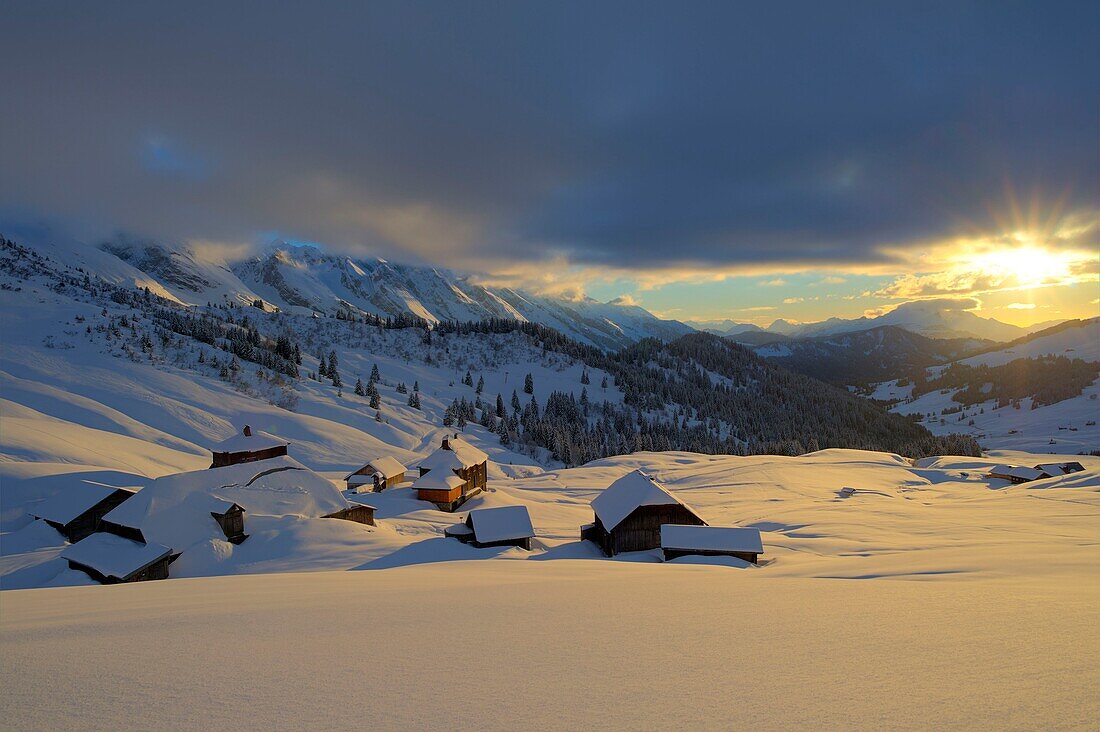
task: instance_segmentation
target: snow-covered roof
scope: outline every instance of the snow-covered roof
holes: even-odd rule
[[[417,479],[412,487],[418,490],[439,490],[448,491],[465,486],[465,481],[453,473],[445,471],[433,470],[433,471]]]
[[[989,470],[988,475],[991,477],[998,477],[1013,478],[1026,481],[1035,480],[1051,476],[1041,470],[1027,467],[1006,465],[997,465]]]
[[[33,507],[29,514],[35,517],[61,524],[67,524],[115,493],[119,488],[82,480],[78,480],[72,485]],[[124,489],[132,492],[132,489]]]
[[[534,532],[527,507],[520,505],[471,510],[468,518],[478,542],[487,543],[534,537]]]
[[[91,568],[105,576],[123,579],[170,554],[171,548],[157,543],[143,543],[102,532],[97,532],[66,548],[61,553],[61,557]]]
[[[1067,463],[1045,463],[1034,466],[1035,469],[1046,473],[1050,476],[1055,476],[1068,474],[1081,471],[1085,468],[1078,462],[1069,462]]]
[[[390,479],[406,472],[407,468],[394,458],[389,456],[381,456],[370,460],[362,467],[365,468],[369,466],[374,468],[374,472],[379,473],[386,479]],[[357,471],[345,477],[345,480],[351,481],[360,476]],[[365,479],[371,476],[361,475]]]
[[[472,467],[488,460],[488,455],[459,437],[448,437],[448,442],[450,449],[438,448],[418,464],[421,469],[433,470],[440,468],[455,470]]]
[[[661,548],[694,551],[717,551],[759,553],[763,552],[761,536],[759,529],[666,524],[661,526]]]
[[[251,430],[251,435],[247,435],[243,431],[236,434],[211,446],[211,451],[215,453],[227,453],[250,452],[270,449],[277,447],[289,447],[288,441],[263,431]]]
[[[158,478],[105,516],[104,520],[140,530],[147,541],[161,542],[179,552],[206,539],[225,537],[209,513],[223,513],[229,501],[238,504],[251,515],[280,516],[290,515],[311,518],[327,516],[348,507],[349,503],[333,484],[288,456],[281,457],[217,468],[180,473]]]
[[[691,510],[650,476],[639,469],[625,475],[614,482],[591,502],[592,508],[607,531],[611,531],[637,508],[641,506],[672,505],[681,505]]]

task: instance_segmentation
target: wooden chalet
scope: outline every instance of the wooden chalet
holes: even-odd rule
[[[479,548],[502,546],[515,546],[531,551],[534,532],[526,506],[505,506],[493,508],[478,509],[471,511],[464,522],[447,528],[444,535]]]
[[[169,564],[174,558],[171,548],[160,544],[140,542],[103,532],[96,532],[65,548],[60,556],[67,561],[70,568],[82,571],[100,583],[109,584],[165,579],[169,577]]]
[[[260,431],[253,431],[249,425],[245,425],[240,433],[218,443],[211,448],[213,459],[210,468],[217,468],[269,459],[287,455],[289,443],[271,434]]]
[[[60,532],[70,543],[76,543],[95,532],[104,516],[136,493],[135,489],[106,486],[86,481],[79,481],[71,487],[44,501],[34,508],[30,515],[36,519],[42,520]]]
[[[1007,480],[1014,484],[1018,484],[1051,477],[1052,475],[1043,470],[1028,467],[1007,465],[996,465],[986,474],[986,478]]]
[[[592,501],[595,521],[581,528],[581,538],[596,543],[608,557],[623,552],[650,550],[661,547],[661,527],[666,524],[707,526],[706,522],[689,507],[674,496],[650,476],[638,469],[618,479]]]
[[[759,530],[750,528],[715,527],[707,526],[666,524],[660,527],[661,547],[665,560],[669,560],[688,555],[734,557],[755,564],[763,550],[762,542]]]
[[[383,456],[372,459],[359,469],[344,478],[348,490],[356,493],[371,492],[380,492],[404,482],[407,468],[393,457]]]
[[[419,464],[420,476],[414,484],[419,499],[432,502],[443,511],[454,511],[472,496],[486,488],[488,455],[455,435],[443,438],[440,447]]]

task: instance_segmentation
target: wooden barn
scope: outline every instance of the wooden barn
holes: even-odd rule
[[[471,511],[464,522],[447,528],[444,535],[479,548],[502,546],[516,546],[531,551],[534,532],[526,506],[505,506],[492,508],[478,509]]]
[[[661,547],[666,561],[687,555],[710,556],[725,556],[734,557],[755,564],[763,550],[759,529],[666,524],[661,527]]]
[[[356,493],[371,492],[379,492],[400,484],[405,480],[406,467],[394,458],[387,456],[383,456],[372,459],[359,469],[344,478],[348,490]]]
[[[36,506],[30,515],[45,522],[60,532],[71,543],[78,542],[96,531],[102,518],[121,503],[135,494],[135,489],[112,487],[86,481],[77,481],[75,484]]]
[[[649,550],[661,547],[661,527],[666,524],[707,526],[706,522],[689,507],[675,497],[650,476],[637,469],[615,481],[591,502],[595,517],[594,523],[582,527],[581,539],[595,542],[609,557],[624,552]]]
[[[1035,468],[1007,465],[996,465],[986,474],[986,478],[1007,480],[1016,484],[1052,477],[1049,473]]]
[[[1034,469],[1045,473],[1051,477],[1084,471],[1084,466],[1079,462],[1073,461],[1062,463],[1045,463],[1034,466]]]
[[[67,561],[70,568],[82,571],[100,583],[109,584],[165,579],[169,577],[169,564],[174,558],[171,548],[160,544],[139,542],[102,532],[96,532],[65,548],[60,556]]]
[[[373,526],[376,525],[375,520],[376,507],[370,505],[361,503],[351,502],[348,507],[322,517],[325,518],[340,519]]]
[[[454,511],[472,496],[485,489],[487,484],[487,454],[454,435],[443,438],[441,446],[419,464],[420,477],[414,484],[419,499],[435,503],[441,510]]]
[[[260,431],[253,431],[249,425],[245,425],[241,433],[230,437],[215,445],[211,448],[213,459],[210,468],[217,468],[269,459],[287,455],[289,443],[271,434]]]

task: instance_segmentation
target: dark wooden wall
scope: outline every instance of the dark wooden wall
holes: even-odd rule
[[[215,468],[238,464],[258,461],[280,456],[284,456],[288,454],[288,450],[287,446],[276,446],[265,450],[237,452],[233,453],[217,452],[213,452],[213,460],[210,467]]]
[[[705,525],[705,522],[684,506],[676,505],[642,506],[637,508],[611,531],[609,546],[611,554],[633,551],[639,551],[659,548],[661,543],[660,536],[660,527],[665,524]]]

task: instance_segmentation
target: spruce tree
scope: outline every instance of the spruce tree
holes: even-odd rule
[[[524,392],[527,394],[533,394],[533,378],[532,374],[528,373],[525,378],[524,387]]]
[[[372,384],[380,381],[380,373],[376,362],[372,367],[372,369],[368,381]]]
[[[482,376],[479,377],[476,388],[475,393],[479,395],[483,393],[484,387],[484,380]]]
[[[365,396],[365,391],[361,379],[357,378],[354,390],[356,395],[361,396]]]
[[[370,397],[370,401],[369,404],[370,408],[379,409],[380,407],[380,396],[376,390]]]

